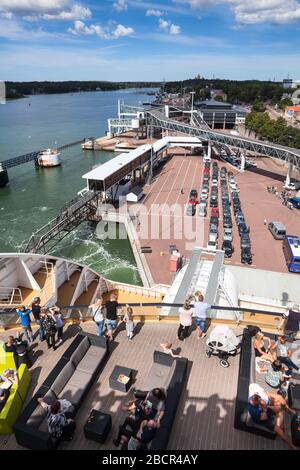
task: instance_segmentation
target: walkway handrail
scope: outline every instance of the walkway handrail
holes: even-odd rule
[[[212,305],[211,310],[231,311],[235,311],[257,314],[262,314],[272,316],[281,317],[285,314],[281,312],[259,310],[261,309],[253,309],[244,307],[228,306],[224,306]],[[131,307],[155,307],[159,308],[166,307],[178,307],[178,308],[182,307],[182,304],[175,303],[153,302],[129,303],[119,303],[119,308],[125,307],[127,304]],[[61,306],[62,311],[66,309],[76,310],[84,308],[89,308],[89,305],[74,305],[72,306]],[[11,314],[11,312],[0,312],[0,315],[7,314]],[[193,307],[193,304],[190,305]]]

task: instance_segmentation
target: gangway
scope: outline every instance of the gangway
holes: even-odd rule
[[[243,152],[248,151],[286,161],[300,168],[300,150],[272,143],[261,141],[239,136],[234,136],[206,128],[180,122],[166,117],[162,111],[162,109],[153,109],[145,111],[146,122],[148,126],[159,127],[168,130],[199,137],[200,139],[224,146],[234,147],[239,149]]]
[[[97,210],[100,193],[96,191],[87,191],[83,196],[79,196],[68,203],[61,210],[55,219],[53,219],[32,235],[28,242],[20,250],[26,253],[39,253],[46,254],[73,230],[79,225],[90,218]]]

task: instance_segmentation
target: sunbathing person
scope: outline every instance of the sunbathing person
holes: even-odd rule
[[[284,398],[281,396],[273,392],[260,392],[256,391],[253,395],[249,397],[248,404],[248,411],[254,421],[267,427],[270,431],[274,431],[291,449],[295,449],[288,437],[284,432],[283,427],[283,412],[285,411],[294,415],[294,411],[289,408]]]
[[[160,344],[160,346],[163,350],[163,352],[169,355],[174,358],[181,358],[181,356],[173,353],[172,347],[172,343],[164,343]]]
[[[276,360],[275,354],[272,353],[267,350],[271,348],[271,341],[269,337],[264,336],[262,332],[258,332],[254,337],[253,340],[253,344],[255,351],[255,356],[260,358],[268,362],[273,362],[275,358]],[[265,348],[265,341],[268,345],[268,349]]]

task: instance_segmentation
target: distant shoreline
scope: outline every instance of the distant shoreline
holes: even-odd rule
[[[160,88],[161,83],[147,82],[122,82],[118,83],[102,82],[6,82],[6,92],[7,100],[22,99],[38,95],[48,95],[55,94],[74,93],[97,92],[113,91],[129,89],[143,89]]]

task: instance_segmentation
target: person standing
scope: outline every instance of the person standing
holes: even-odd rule
[[[123,318],[124,323],[125,321],[126,326],[126,330],[128,339],[130,340],[133,338],[134,334],[134,330],[133,313],[133,309],[127,305],[126,304],[127,310]]]
[[[71,418],[67,419],[66,415],[61,409],[61,404],[59,400],[53,401],[52,405],[48,405],[42,398],[37,398],[39,404],[44,408],[47,413],[48,430],[54,440],[64,441],[68,441],[72,440],[76,425],[75,421]]]
[[[95,322],[97,326],[97,331],[98,336],[102,336],[103,334],[104,319],[103,308],[103,301],[102,297],[100,297],[92,304],[88,307],[92,309],[93,319]]]
[[[16,311],[20,318],[22,328],[26,337],[28,341],[33,342],[33,335],[31,325],[31,320],[30,315],[33,311],[31,309],[27,309],[23,306],[18,310]]]
[[[113,334],[117,326],[117,309],[119,305],[117,301],[117,295],[113,294],[110,295],[110,300],[106,302],[106,311],[107,327],[108,331],[107,335],[109,340],[112,341],[113,339]]]
[[[194,307],[196,319],[195,320],[198,334],[198,338],[203,338],[206,336],[207,326],[207,311],[211,308],[210,304],[204,302],[204,298],[202,294],[198,291],[195,294],[195,300]]]
[[[33,316],[34,316],[35,321],[39,326],[39,333],[40,341],[44,341],[45,339],[45,333],[43,329],[40,315],[41,311],[41,307],[40,304],[41,300],[39,297],[35,297],[31,307]]]
[[[57,306],[53,306],[55,307],[49,308],[50,314],[51,312],[52,317],[56,323],[57,337],[57,341],[61,343],[63,342],[63,328],[64,324],[62,316],[61,309]]]
[[[46,309],[44,310],[46,310],[45,314],[43,318],[43,327],[45,331],[46,340],[47,342],[48,348],[49,350],[52,346],[54,351],[55,349],[56,351],[55,341],[55,337],[57,329],[56,328],[56,322],[51,313],[48,313]]]
[[[183,305],[179,310],[179,316],[180,324],[178,330],[178,339],[182,341],[184,341],[187,336],[191,325],[192,325],[192,321],[193,309],[191,308],[189,300],[186,300]]]

